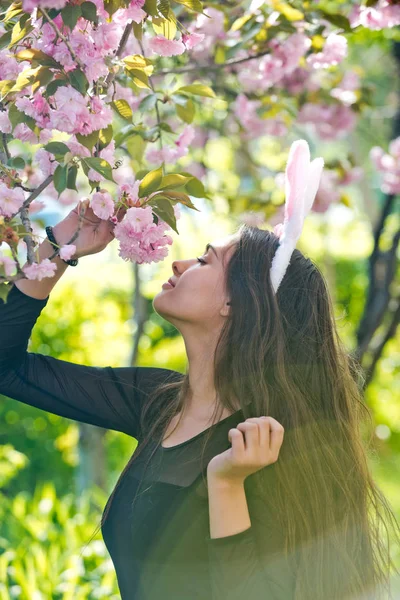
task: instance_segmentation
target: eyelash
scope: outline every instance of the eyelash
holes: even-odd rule
[[[203,260],[203,259],[196,257],[199,262],[204,265],[207,264],[206,261]]]

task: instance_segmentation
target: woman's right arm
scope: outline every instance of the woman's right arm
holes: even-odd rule
[[[140,409],[146,396],[158,385],[168,380],[174,380],[182,374],[168,369],[145,367],[100,367],[81,365],[40,354],[27,352],[28,343],[32,329],[41,312],[48,302],[50,291],[68,266],[58,256],[53,261],[62,262],[54,277],[38,281],[22,279],[16,281],[8,294],[7,302],[0,301],[0,393],[11,398],[46,411],[78,421],[123,432],[138,439],[140,435],[139,428]],[[40,261],[53,253],[52,245],[46,239],[40,246],[39,251]],[[56,241],[61,243],[58,238],[55,230]]]

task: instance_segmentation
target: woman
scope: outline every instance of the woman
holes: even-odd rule
[[[234,235],[215,241],[202,256],[172,262],[172,287],[164,286],[154,299],[154,309],[183,333],[189,364],[185,375],[168,369],[144,367],[89,367],[26,351],[32,328],[47,302],[52,288],[68,266],[57,255],[57,275],[40,281],[17,280],[11,289],[6,304],[0,303],[1,356],[0,369],[0,392],[19,401],[79,421],[123,432],[139,440],[137,449],[122,472],[104,510],[100,528],[114,564],[122,600],[331,600],[382,598],[380,587],[389,583],[390,555],[378,528],[396,522],[390,506],[371,478],[359,429],[362,411],[369,413],[362,400],[361,373],[341,343],[336,330],[333,308],[323,276],[312,262],[295,249],[276,295],[271,285],[270,268],[280,241],[274,233],[242,225]],[[101,251],[113,238],[112,226],[97,219],[89,207],[77,241],[75,258]],[[77,208],[53,228],[58,244],[65,244],[77,227]],[[40,261],[54,253],[48,239],[39,248]]]

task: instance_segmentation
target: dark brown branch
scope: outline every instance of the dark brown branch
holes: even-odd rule
[[[373,354],[371,363],[366,370],[366,373],[364,387],[366,387],[372,380],[375,370],[377,364],[383,353],[385,347],[389,340],[394,338],[400,321],[400,297],[397,300],[397,306],[393,313],[391,321],[386,332],[383,337],[381,341],[376,348]]]

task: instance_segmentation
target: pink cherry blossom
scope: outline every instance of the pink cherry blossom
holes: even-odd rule
[[[128,222],[134,231],[139,232],[143,230],[147,226],[151,225],[153,222],[152,210],[150,206],[141,208],[133,207],[128,209],[125,216],[124,220]]]
[[[106,220],[111,216],[112,216],[115,210],[115,204],[112,197],[110,193],[105,190],[103,190],[93,194],[90,205],[95,215],[101,219]]]
[[[66,260],[70,260],[75,253],[76,251],[76,245],[72,244],[65,244],[67,245],[63,245],[60,249],[59,256],[60,254],[61,259]]]
[[[39,91],[34,95],[33,100],[27,97],[17,98],[15,103],[18,109],[22,112],[35,119],[39,127],[43,128],[47,127],[49,120],[50,107],[47,101]]]
[[[189,50],[193,49],[196,45],[203,41],[205,37],[205,34],[201,34],[193,32],[194,33],[184,34],[182,36],[182,41],[186,48]]]
[[[139,188],[141,180],[137,180],[132,183],[128,182],[123,184],[119,186],[119,198],[121,199],[124,193],[127,197],[128,203],[132,206],[139,202],[139,198],[138,194],[139,192]]]
[[[139,208],[133,207],[128,209],[126,214],[123,220],[115,225],[114,231],[115,237],[120,243],[119,252],[119,256],[125,260],[133,260],[139,264],[162,261],[168,254],[168,250],[167,246],[172,244],[173,241],[170,235],[166,234],[166,231],[171,229],[169,225],[160,219],[155,224],[151,206]],[[177,220],[180,216],[180,208],[176,204],[173,211]]]
[[[28,13],[32,12],[36,7],[40,6],[44,8],[48,8],[61,9],[66,5],[68,0],[22,0],[22,6],[23,10]]]
[[[13,133],[13,137],[19,139],[24,142],[28,142],[32,144],[38,144],[38,136],[24,123],[20,123],[15,126]]]
[[[132,0],[129,5],[126,9],[120,9],[113,15],[113,19],[117,22],[121,21],[124,25],[131,20],[137,23],[139,23],[143,21],[147,15],[147,14],[142,8],[146,0]]]
[[[12,125],[10,120],[8,116],[8,112],[6,111],[0,111],[0,131],[4,133],[11,133],[12,129]]]
[[[39,263],[26,264],[22,269],[27,278],[31,280],[41,280],[46,277],[53,277],[57,269],[57,265],[53,262],[47,258],[45,258]]]
[[[4,255],[0,250],[0,266],[2,266],[3,267],[5,276],[8,277],[13,275],[14,271],[17,267],[17,265],[15,261],[10,257],[6,255]],[[0,271],[1,273],[1,268]]]
[[[148,46],[151,51],[155,54],[166,57],[171,56],[183,54],[185,51],[185,47],[181,40],[170,40],[161,35],[156,35],[148,41]]]
[[[363,6],[356,3],[348,17],[352,28],[354,28],[360,25],[371,30],[380,30],[386,28],[391,28],[400,24],[400,6],[397,4],[393,4],[386,0],[380,0],[373,6]]]
[[[381,148],[377,146],[372,147],[369,154],[371,160],[377,170],[382,173],[383,177],[381,185],[382,192],[386,194],[400,194],[400,167],[399,163],[400,151],[400,136],[391,141],[389,145],[389,153],[387,153]]]
[[[331,105],[319,105],[311,103],[305,103],[301,108],[298,114],[297,123],[308,123],[312,124],[318,136],[323,140],[340,139],[346,136],[349,132],[353,130],[356,124],[356,114],[348,107],[339,104]]]
[[[17,187],[11,188],[4,183],[0,181],[0,215],[7,217],[12,217],[22,206],[25,200],[24,192],[21,187]]]
[[[327,68],[331,66],[339,64],[347,55],[347,39],[342,35],[332,33],[328,35],[322,51],[311,55],[306,58],[307,64],[314,68]]]
[[[75,136],[72,136],[66,143],[70,150],[74,156],[83,157],[89,157],[92,155],[91,154],[90,150],[80,143],[77,140]]]
[[[58,165],[53,154],[47,151],[43,148],[41,148],[35,153],[34,160],[38,165],[39,168],[42,172],[45,177],[49,176],[49,175],[53,174]]]
[[[24,60],[23,63],[19,63],[14,57],[9,55],[9,50],[4,49],[0,51],[0,80],[12,79],[16,79],[19,73],[25,68],[28,63]]]

